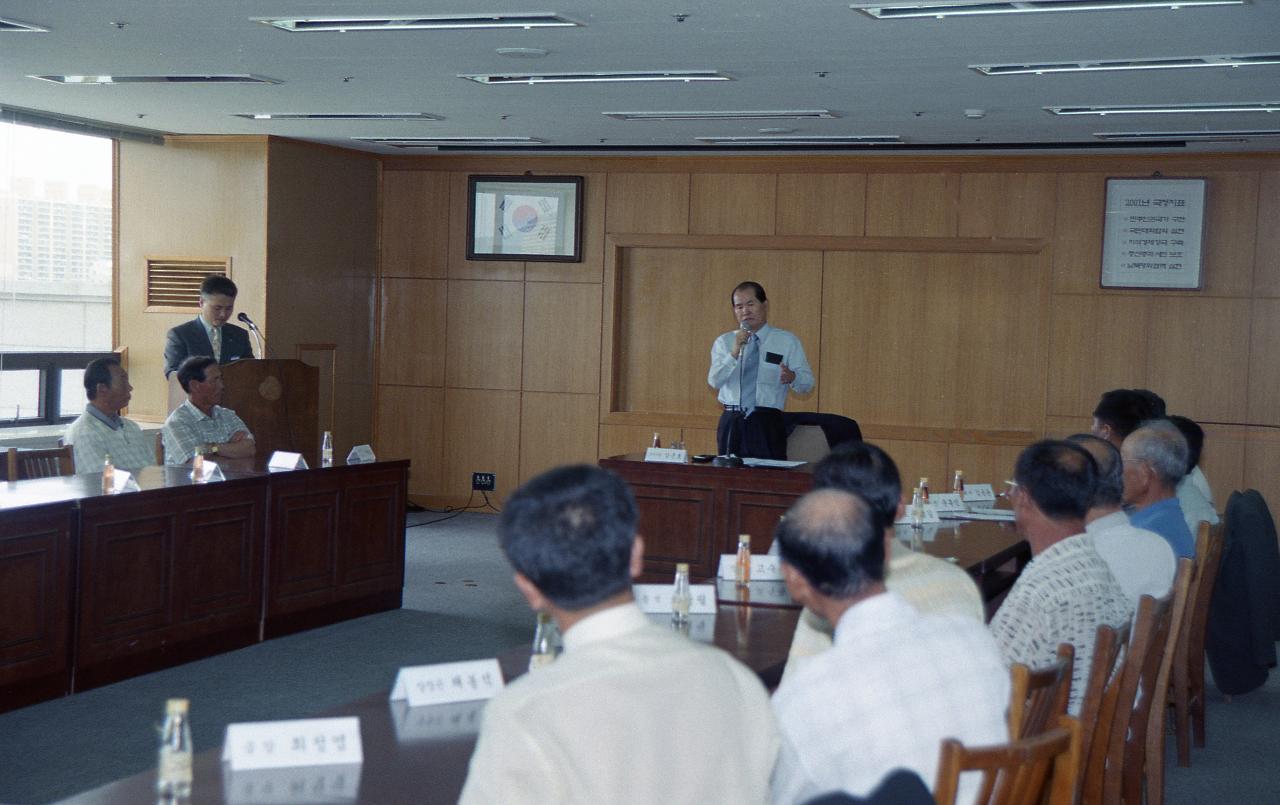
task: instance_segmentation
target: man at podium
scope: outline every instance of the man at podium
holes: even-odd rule
[[[223,389],[221,368],[208,355],[186,358],[178,370],[178,381],[189,398],[171,413],[164,423],[162,432],[166,465],[183,465],[199,454],[240,458],[252,457],[256,451],[256,444],[252,433],[235,412],[220,405]]]
[[[200,315],[193,320],[170,329],[167,334],[164,355],[165,374],[166,378],[179,367],[186,358],[193,356],[211,356],[219,365],[254,357],[248,331],[229,322],[234,310],[237,287],[228,277],[214,274],[206,277],[200,286]]]

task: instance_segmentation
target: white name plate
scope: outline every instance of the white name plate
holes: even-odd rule
[[[461,738],[478,734],[486,701],[481,700],[423,707],[411,707],[403,700],[389,702],[397,743],[407,743]]]
[[[753,579],[746,588],[738,587],[733,580],[722,579],[717,581],[717,592],[720,600],[727,603],[792,605],[796,603],[791,597],[786,588],[785,581],[757,581]]]
[[[400,668],[390,696],[391,701],[405,699],[411,707],[490,699],[503,688],[503,677],[497,658],[481,660],[438,664]]]
[[[225,481],[225,476],[219,465],[215,462],[197,456],[197,461],[193,463],[193,468],[191,476],[192,480],[196,483],[203,483]]]
[[[271,456],[268,463],[268,471],[284,471],[300,469],[307,469],[308,465],[301,453],[297,453],[282,451],[274,451]]]
[[[352,448],[346,459],[346,464],[351,465],[373,463],[376,461],[376,457],[370,445],[366,444],[362,444]]]
[[[644,613],[662,613],[671,614],[672,608],[673,584],[634,584],[633,591],[636,602]],[[690,605],[690,614],[716,614],[716,587],[710,584],[690,585],[691,600]]]
[[[964,500],[967,502],[978,502],[985,501],[994,502],[996,498],[992,484],[978,484],[966,485],[964,492]]]
[[[646,450],[644,462],[671,463],[676,463],[681,464],[688,463],[688,454],[686,449],[679,449],[651,447]]]
[[[782,580],[781,561],[779,557],[767,554],[752,554],[751,561],[750,582]],[[721,554],[717,575],[719,579],[736,580],[736,572],[737,556],[733,554]]]
[[[923,515],[920,521],[923,524],[937,524],[941,522],[938,509],[932,503],[922,504]],[[909,525],[914,524],[911,515],[911,506],[908,506],[902,517],[895,521],[895,524],[905,524]]]
[[[340,803],[357,801],[362,768],[362,764],[346,764],[305,769],[291,768],[238,771],[223,766],[223,784],[224,800],[227,805],[319,805],[323,803]]]
[[[135,492],[140,491],[140,487],[132,474],[125,470],[117,468],[113,470],[112,479],[112,488],[109,494],[117,494],[127,492]]]
[[[665,628],[684,635],[696,641],[708,644],[714,644],[715,632],[717,617],[709,614],[691,614],[687,620],[681,623],[675,623],[669,613],[665,615],[651,614],[647,616],[651,622],[660,627]]]
[[[966,507],[961,495],[956,493],[936,493],[931,495],[929,503],[938,512],[964,511]]]
[[[234,770],[273,769],[344,764],[359,764],[363,762],[359,717],[343,717],[229,724],[226,730],[222,758]]]

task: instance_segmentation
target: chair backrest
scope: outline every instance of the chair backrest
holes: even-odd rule
[[[819,425],[798,425],[787,438],[786,453],[788,460],[797,461],[815,462],[819,461],[831,452],[825,433]]]
[[[28,450],[19,450],[15,448],[9,448],[7,456],[8,479],[17,480],[63,476],[70,476],[75,474],[73,447],[69,444],[55,448]]]
[[[1079,771],[1081,731],[1079,720],[1069,716],[1060,716],[1054,728],[1037,735],[995,746],[967,748],[954,739],[945,739],[942,745],[934,794],[936,805],[955,805],[961,774],[967,771],[982,771],[982,778],[975,805],[1017,805],[1040,802],[1047,787],[1049,805],[1070,805],[1074,800]]]
[[[1199,670],[1203,670],[1205,651],[1205,636],[1209,611],[1225,544],[1224,524],[1220,523],[1209,529],[1202,528],[1206,544],[1202,547],[1197,541],[1198,570],[1189,606],[1190,614],[1185,646],[1185,655],[1178,661],[1181,668],[1192,669],[1199,662]]]
[[[1146,726],[1145,747],[1130,744],[1130,753],[1126,761],[1126,780],[1129,787],[1138,786],[1138,800],[1141,804],[1141,781],[1135,777],[1145,771],[1149,805],[1158,805],[1163,802],[1164,762],[1164,747],[1167,722],[1168,698],[1172,669],[1183,624],[1187,621],[1189,593],[1197,562],[1186,557],[1178,560],[1172,588],[1173,599],[1163,647],[1152,647],[1160,655],[1151,695],[1140,693],[1147,700],[1148,718]],[[1200,531],[1205,532],[1206,523],[1202,522]]]
[[[1117,627],[1100,625],[1096,632],[1091,664],[1081,702],[1079,717],[1082,731],[1081,770],[1082,790],[1089,787],[1091,777],[1097,777],[1100,788],[1103,767],[1100,763],[1096,768],[1092,763],[1092,746],[1098,734],[1104,703],[1112,704],[1106,693],[1114,685],[1118,683],[1124,648],[1127,644],[1131,633],[1132,621]],[[1109,715],[1105,723],[1109,725],[1110,719]]]
[[[1074,647],[1069,643],[1063,643],[1058,646],[1057,658],[1052,664],[1036,670],[1030,670],[1025,664],[1015,663],[1011,669],[1011,694],[1008,715],[1010,738],[1015,740],[1040,734],[1057,723],[1057,716],[1066,715],[1074,665]]]

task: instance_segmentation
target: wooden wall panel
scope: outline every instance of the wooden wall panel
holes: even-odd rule
[[[995,238],[1048,237],[1053,233],[1055,175],[1018,173],[980,174],[962,174],[960,183],[958,234],[962,237],[990,237]]]
[[[1256,299],[1252,301],[1251,336],[1249,352],[1247,421],[1254,424],[1280,426],[1280,362],[1277,358],[1280,354],[1280,299]],[[1235,349],[1242,349],[1241,345],[1235,345]]]
[[[448,243],[451,202],[449,174],[441,172],[387,170],[382,173],[381,188],[381,250],[380,273],[383,277],[445,278],[448,272],[448,250],[440,245]]]
[[[521,379],[521,351],[524,299],[524,284],[514,282],[480,282],[450,280],[448,293],[446,384],[451,387],[519,390]]]
[[[561,394],[525,392],[522,399],[519,462],[521,483],[548,469],[565,464],[582,463],[595,463],[597,456],[598,395],[592,394]]]
[[[917,483],[920,477],[931,478],[931,489],[937,480],[943,478],[946,472],[948,457],[948,447],[945,443],[917,441],[885,440],[870,440],[886,451],[893,459],[899,470],[904,491],[909,498],[911,488]]]
[[[605,228],[608,233],[648,233],[687,234],[689,230],[690,175],[686,173],[611,173],[608,178]]]
[[[437,494],[442,485],[443,476],[444,412],[444,389],[384,385],[379,388],[376,431],[373,446],[379,459],[411,459],[408,491],[411,495],[426,496]]]
[[[441,280],[383,278],[381,282],[381,308],[379,362],[379,383],[386,384],[429,386],[444,386],[448,282]]]
[[[603,275],[606,196],[607,176],[602,173],[584,174],[583,195],[584,199],[582,245],[582,261],[577,263],[531,261],[525,262],[525,279],[529,281],[549,281],[601,283]]]
[[[955,174],[870,174],[867,179],[867,215],[866,232],[867,236],[906,237],[955,237],[958,230],[959,176]]]
[[[776,178],[775,174],[694,174],[691,179],[690,206],[690,232],[696,234],[729,234],[762,235],[774,234],[775,220]]]
[[[1090,404],[1088,415],[1075,417],[1065,416],[1046,416],[1046,426],[1043,434],[1044,438],[1060,439],[1078,433],[1089,433],[1092,422],[1092,411],[1095,404]]]
[[[1148,387],[1146,367],[1146,337],[1150,302],[1147,297],[1118,295],[1055,295],[1051,307],[1051,322],[1049,336],[1047,414],[1090,416],[1102,392],[1116,388]]]
[[[448,250],[448,274],[450,278],[467,279],[524,280],[524,262],[518,261],[466,260],[467,215],[468,207],[468,173],[453,173],[450,177],[450,206]]]
[[[1250,303],[1247,299],[1159,297],[1152,299],[1147,346],[1149,387],[1165,398],[1170,413],[1179,413],[1198,421],[1243,422],[1247,409],[1248,356]]]
[[[1217,425],[1204,422],[1205,441],[1199,466],[1209,481],[1215,509],[1222,512],[1232,491],[1245,488],[1250,485],[1246,482],[1247,446],[1257,431],[1232,425]]]
[[[931,490],[950,491],[955,471],[963,470],[967,483],[991,483],[997,494],[1004,490],[1003,481],[1012,478],[1016,460],[1026,446],[1019,446],[953,443],[949,445],[946,475],[931,482]]]
[[[1263,495],[1274,517],[1280,508],[1280,472],[1276,472],[1280,464],[1280,433],[1271,431],[1264,434],[1255,429],[1245,446],[1245,472],[1240,488],[1255,488]],[[1226,498],[1214,487],[1215,497],[1221,498],[1224,505]]]
[[[602,286],[564,283],[529,283],[525,288],[522,387],[527,391],[548,391],[599,394]]]
[[[1105,182],[1107,175],[1103,173],[1063,173],[1058,176],[1056,193],[1053,256],[1053,292],[1099,293],[1105,202]]]
[[[1259,176],[1255,173],[1219,173],[1208,176],[1207,203],[1204,231],[1205,242],[1202,278],[1205,293],[1226,296],[1248,296],[1252,291],[1255,243],[1258,221],[1256,213],[1259,187]]]
[[[1255,297],[1280,297],[1280,226],[1275,225],[1280,219],[1280,171],[1265,171],[1260,174],[1257,221],[1253,293]]]
[[[444,474],[438,491],[451,499],[466,499],[470,494],[472,472],[494,472],[496,477],[496,497],[499,501],[515,489],[519,480],[520,413],[520,393],[515,391],[498,391],[449,388],[445,393]]]
[[[791,235],[863,236],[865,229],[866,176],[862,174],[779,174],[777,178],[777,235]]]
[[[735,326],[729,294],[739,282],[749,278],[761,282],[769,296],[769,323],[796,333],[817,376],[822,379],[818,363],[819,321],[813,313],[821,308],[821,256],[815,252],[749,251],[638,248],[628,250],[619,285],[617,309],[622,313],[614,348],[616,400],[621,411],[720,413],[714,392],[706,383],[711,345],[717,336]],[[792,394],[789,410],[814,410],[817,403],[816,389],[803,397]]]

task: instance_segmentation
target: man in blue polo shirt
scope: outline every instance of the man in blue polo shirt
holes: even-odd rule
[[[1177,557],[1194,558],[1195,543],[1176,495],[1177,486],[1186,472],[1188,452],[1186,440],[1176,426],[1166,419],[1146,421],[1124,439],[1121,449],[1124,466],[1124,502],[1133,508],[1129,515],[1132,526],[1153,531],[1168,541]]]

